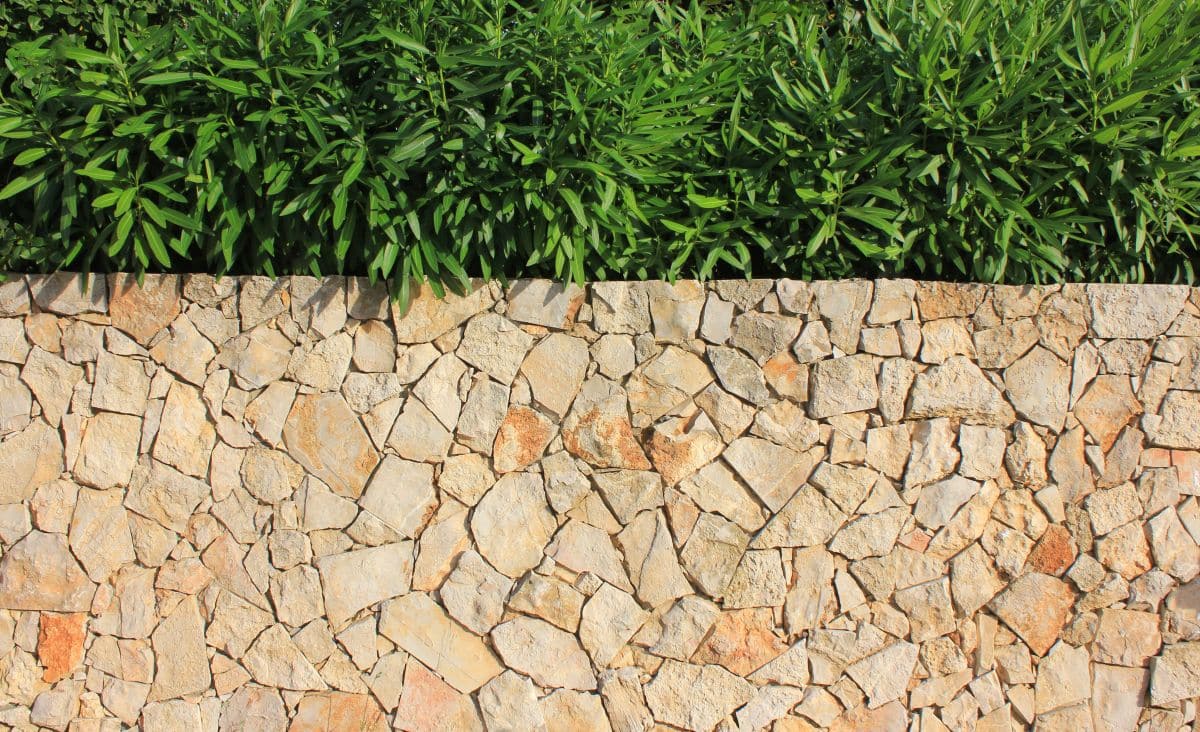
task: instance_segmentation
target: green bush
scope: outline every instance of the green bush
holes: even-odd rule
[[[201,270],[232,272],[364,273],[398,283],[424,277],[456,287],[467,275],[591,279],[734,275],[824,277],[897,275],[1018,282],[1058,280],[1193,281],[1200,248],[1200,4],[1170,0],[869,0],[864,3],[739,2],[423,0],[407,3],[209,0],[164,23],[118,23],[108,10],[89,47],[81,39],[47,36],[10,46],[0,84],[0,216],[13,224],[0,243],[0,269]]]

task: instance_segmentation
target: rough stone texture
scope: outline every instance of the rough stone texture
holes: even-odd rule
[[[1200,689],[1200,292],[1183,287],[1074,286],[1000,287],[902,281],[549,284],[474,285],[470,294],[441,301],[422,287],[405,314],[359,279],[148,277],[142,289],[127,276],[93,277],[87,294],[73,275],[50,275],[0,284],[0,728],[68,729],[339,730],[851,730],[1176,729],[1194,726]]]

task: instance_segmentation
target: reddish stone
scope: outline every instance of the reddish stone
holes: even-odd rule
[[[116,274],[109,277],[109,314],[114,326],[128,333],[142,345],[147,345],[155,335],[172,322],[180,311],[180,278],[176,275],[145,275],[141,286],[137,285],[136,277],[128,274]]]
[[[632,425],[624,414],[605,414],[598,408],[592,407],[563,429],[563,442],[567,451],[594,467],[607,468],[621,468],[637,470],[649,470],[651,466],[634,435]]]
[[[289,732],[387,732],[388,727],[383,711],[371,695],[338,692],[325,692],[307,695],[301,700],[295,716],[289,728]]]
[[[914,551],[922,553],[926,550],[931,540],[930,536],[922,530],[918,529],[914,529],[898,538],[898,543]]]
[[[1077,547],[1069,531],[1061,525],[1051,525],[1046,530],[1030,554],[1028,560],[1029,566],[1035,571],[1060,577],[1073,563],[1077,555]]]
[[[68,676],[82,662],[84,641],[86,636],[85,625],[87,618],[87,613],[76,613],[62,614],[42,612],[40,616],[37,651],[40,663],[45,669],[43,680],[48,683],[54,683]]]
[[[508,412],[497,432],[493,447],[494,467],[499,474],[523,469],[539,459],[553,437],[553,427],[547,418],[534,410],[523,406],[514,406]]]
[[[708,636],[692,657],[692,663],[717,663],[738,676],[746,676],[787,650],[787,644],[773,633],[773,614],[771,608],[748,608],[724,612],[714,625]]]
[[[393,726],[398,730],[422,731],[427,730],[483,730],[482,724],[469,695],[463,694],[449,685],[423,665],[410,658],[405,671],[403,687]]]
[[[706,429],[693,430],[696,417],[690,419],[680,419],[661,425],[653,431],[647,445],[647,452],[655,468],[661,475],[666,486],[674,486],[718,456],[725,446],[716,434]],[[697,416],[704,414],[698,411]]]
[[[808,396],[808,385],[809,369],[808,365],[799,363],[792,355],[785,351],[774,356],[763,365],[763,374],[768,384],[775,392],[784,397],[800,401],[806,400]]]
[[[1176,469],[1181,492],[1188,494],[1195,494],[1200,493],[1200,452],[1180,450],[1171,450],[1171,463]]]

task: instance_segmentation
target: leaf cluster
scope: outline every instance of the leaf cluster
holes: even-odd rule
[[[403,3],[356,0],[208,0],[132,21],[105,5],[91,33],[44,35],[9,46],[0,78],[0,217],[12,225],[0,238],[0,270],[78,269],[236,273],[353,273],[393,282],[400,297],[413,279],[459,289],[470,276],[590,279],[744,275],[801,277],[900,276],[1024,283],[1061,280],[1194,281],[1200,253],[1200,4],[1158,0],[867,0],[861,3],[740,2],[425,0]]]

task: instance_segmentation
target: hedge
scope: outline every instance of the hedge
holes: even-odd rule
[[[899,276],[1023,283],[1061,280],[1194,281],[1200,253],[1200,3],[1171,0],[870,0],[864,3],[741,2],[434,0],[406,2],[212,0],[152,6],[147,13],[100,5],[95,20],[9,44],[0,78],[0,259],[0,270],[209,271],[220,273],[355,273],[397,282],[423,277],[457,288],[467,276],[593,279],[745,275],[798,277]]]

